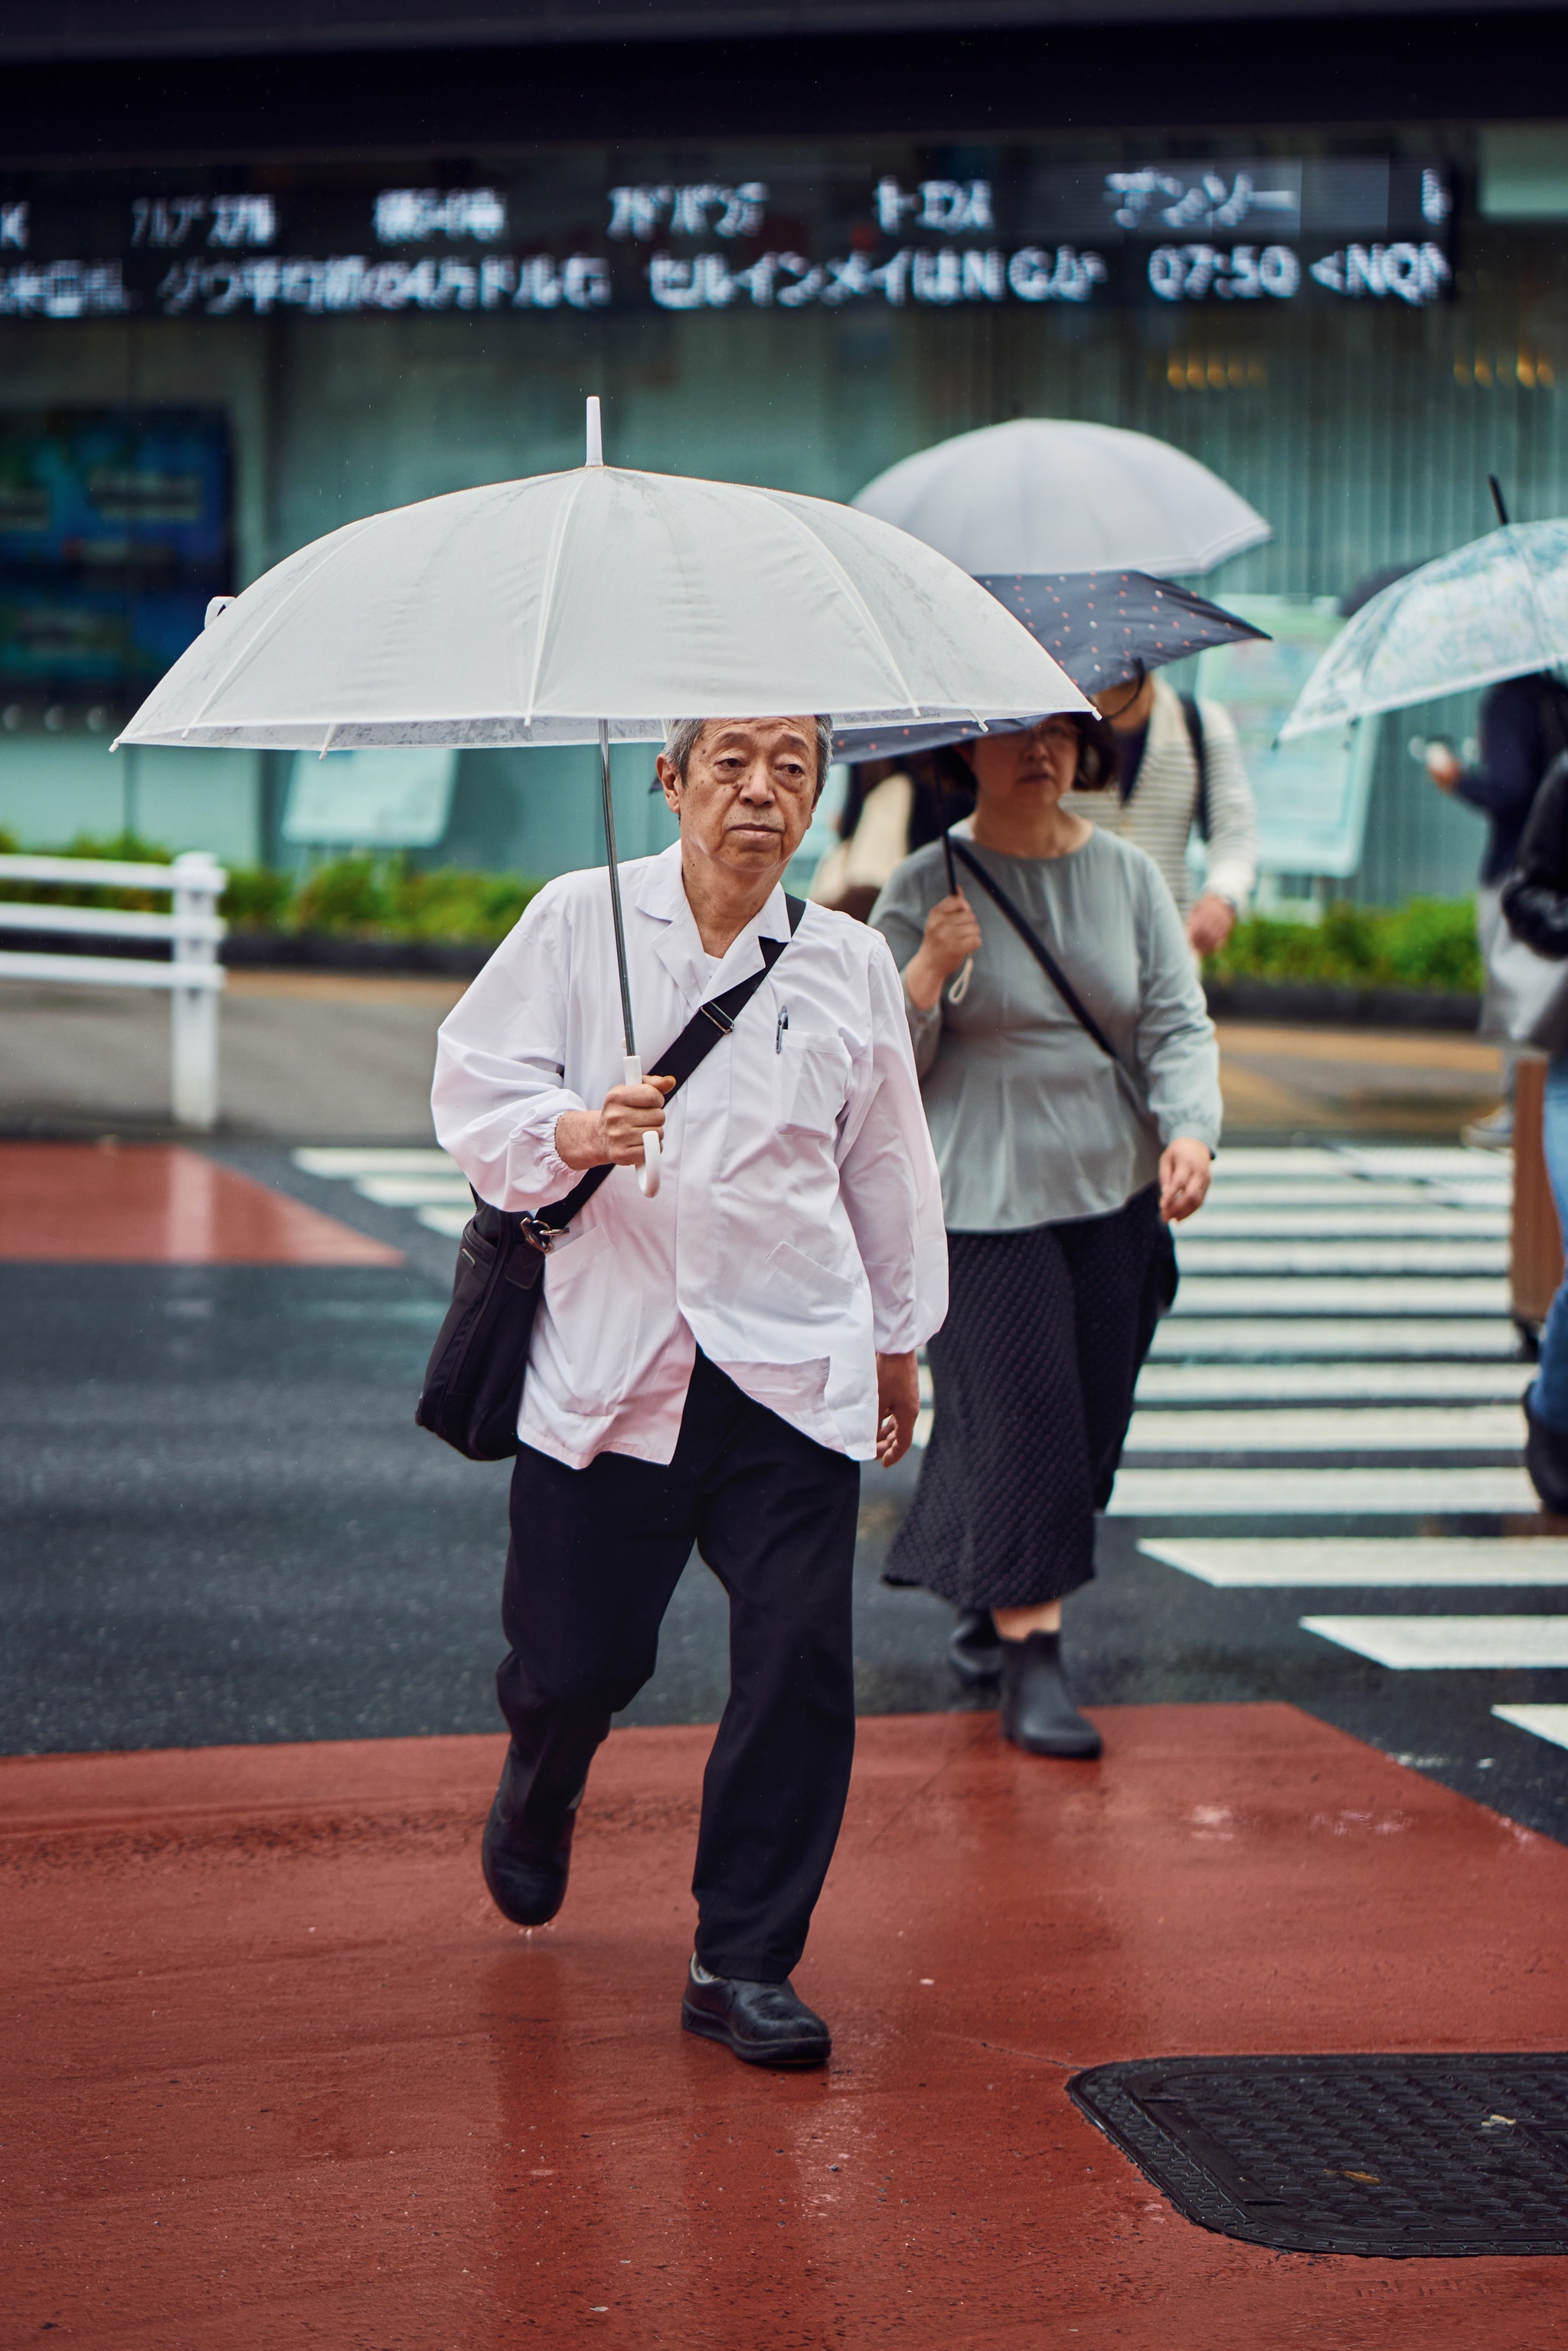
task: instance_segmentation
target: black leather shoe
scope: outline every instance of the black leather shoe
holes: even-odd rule
[[[1544,1510],[1556,1515],[1568,1514],[1568,1434],[1539,1420],[1533,1409],[1534,1382],[1523,1397],[1527,1426],[1524,1464]]]
[[[1001,1671],[1001,1643],[989,1610],[960,1612],[948,1640],[948,1655],[955,1670],[968,1683],[982,1683],[996,1679]]]
[[[1034,1632],[1022,1642],[1002,1641],[1000,1725],[1002,1736],[1029,1753],[1091,1760],[1101,1755],[1103,1744],[1099,1732],[1077,1709],[1067,1688],[1061,1663],[1059,1633]]]
[[[737,2057],[747,2063],[776,2067],[812,2066],[826,2064],[831,2050],[829,2026],[800,2000],[789,1982],[768,1983],[712,1976],[700,1970],[693,1958],[682,2005],[682,2024],[686,2031],[724,2043]]]
[[[580,1788],[562,1817],[544,1834],[525,1832],[512,1814],[514,1752],[509,1750],[482,1838],[482,1868],[486,1886],[502,1915],[518,1926],[532,1927],[547,1924],[559,1910],[567,1889],[571,1845],[578,1807],[583,1792]]]

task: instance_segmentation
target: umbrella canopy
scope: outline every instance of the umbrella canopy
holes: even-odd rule
[[[1310,675],[1280,734],[1282,739],[1568,663],[1568,520],[1504,527],[1396,580],[1370,599],[1352,618]]]
[[[747,486],[607,468],[602,462],[599,400],[587,402],[587,461],[581,469],[456,493],[350,523],[286,559],[230,602],[214,599],[204,633],[182,655],[117,739],[125,743],[328,749],[379,747],[549,745],[597,740],[628,1082],[640,1080],[615,845],[609,743],[662,738],[672,718],[830,713],[839,725],[1024,714],[1083,707],[1083,696],[1023,627],[950,562],[887,525],[832,503]],[[646,1134],[643,1190],[658,1190],[658,1145]]]
[[[853,500],[858,509],[900,527],[977,576],[1100,570],[1125,566],[1159,574],[1197,574],[1270,537],[1270,527],[1245,500],[1192,456],[1152,436],[1082,421],[1023,419],[965,434],[904,460],[871,482]]]
[[[1191,590],[1134,570],[990,577],[979,581],[1022,622],[1085,694],[1093,694],[1210,646],[1266,636],[1266,632]],[[983,731],[1003,731],[1009,722],[994,726],[925,725],[846,732],[834,739],[836,756],[852,760],[895,758],[974,737]]]
[[[669,718],[821,711],[841,725],[1012,716],[1082,707],[1081,693],[1022,626],[943,557],[881,521],[831,502],[748,486],[589,465],[579,470],[456,493],[349,524],[285,559],[229,604],[172,668],[123,731],[124,743],[345,749],[374,746],[558,744],[598,739],[660,740]]]

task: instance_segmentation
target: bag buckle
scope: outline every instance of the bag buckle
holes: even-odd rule
[[[518,1216],[519,1235],[547,1258],[559,1236],[557,1228],[543,1222],[538,1215],[528,1213]]]

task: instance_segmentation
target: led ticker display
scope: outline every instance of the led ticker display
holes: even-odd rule
[[[1441,166],[1380,157],[1067,165],[1012,154],[988,176],[849,172],[834,162],[815,177],[795,159],[768,176],[634,179],[610,174],[595,188],[569,166],[465,186],[363,184],[263,190],[111,190],[88,180],[28,194],[0,189],[0,318],[313,316],[409,312],[908,308],[983,305],[1385,303],[1423,308],[1449,291],[1451,189]]]
[[[230,465],[226,420],[220,412],[171,408],[146,412],[111,411],[0,412],[0,692],[39,694],[49,699],[94,698],[152,684],[200,631],[208,598],[230,587]]]

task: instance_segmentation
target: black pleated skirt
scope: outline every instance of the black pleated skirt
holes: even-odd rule
[[[1002,1233],[949,1233],[950,1302],[946,1322],[927,1348],[935,1392],[934,1425],[914,1501],[891,1548],[884,1582],[927,1588],[960,1609],[1033,1607],[1064,1595],[1092,1576],[1094,1514],[1108,1500],[1128,1423],[1137,1374],[1152,1337],[1166,1248],[1154,1186],[1107,1216]]]

